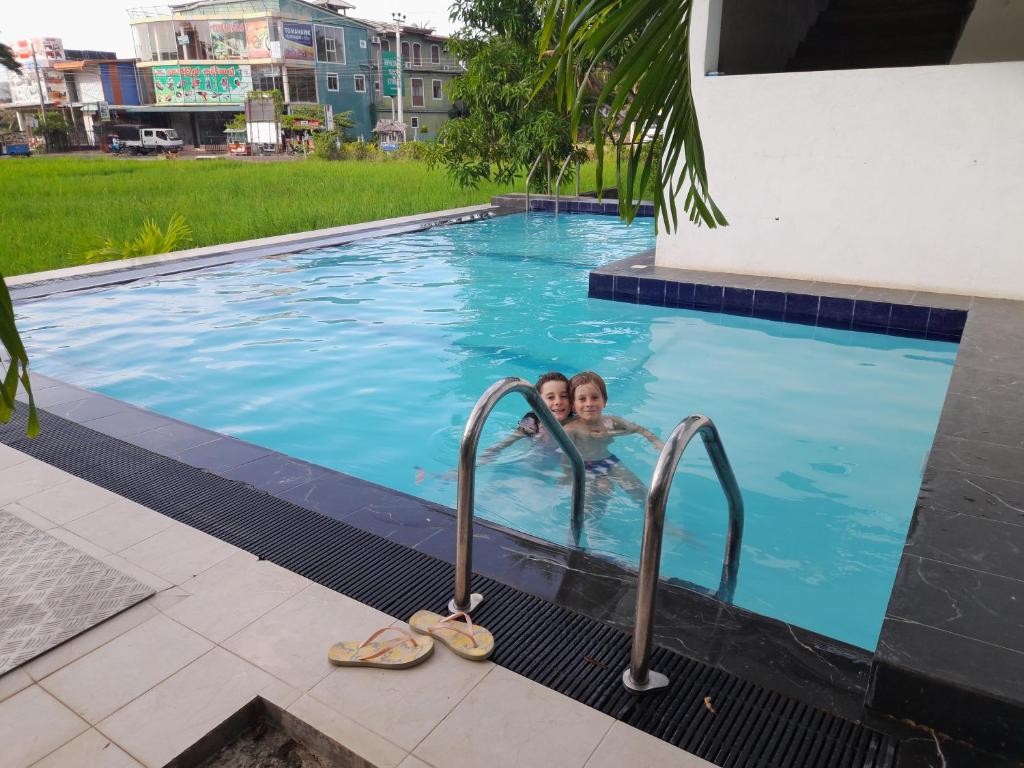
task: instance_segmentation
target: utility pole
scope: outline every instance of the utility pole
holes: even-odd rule
[[[33,66],[35,71],[37,86],[39,92],[40,112],[44,141],[48,150],[49,150],[47,130],[47,125],[43,82],[40,74],[34,41],[30,39],[29,45],[32,52]]]
[[[403,136],[403,144],[406,139],[403,112],[403,78],[404,74],[402,57],[401,38],[401,27],[404,23],[406,19],[406,15],[395,12],[392,15],[395,26],[396,42],[397,82],[397,98],[398,122],[402,124]]]

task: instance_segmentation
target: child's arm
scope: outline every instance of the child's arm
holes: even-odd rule
[[[494,445],[484,450],[479,459],[477,464],[484,464],[494,460],[499,453],[527,435],[522,429],[517,428],[514,432]]]
[[[626,433],[632,433],[639,434],[649,441],[656,449],[660,451],[664,445],[660,439],[649,430],[644,427],[617,416],[612,416],[613,427]]]

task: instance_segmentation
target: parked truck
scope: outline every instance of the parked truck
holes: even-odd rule
[[[111,138],[111,146],[119,145],[121,151],[125,151],[130,154],[148,154],[154,152],[168,152],[177,153],[182,149],[183,143],[174,129],[145,127],[138,125],[115,125],[110,128]]]

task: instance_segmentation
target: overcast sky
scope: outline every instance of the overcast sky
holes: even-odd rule
[[[6,42],[33,37],[62,37],[65,48],[78,49],[113,50],[121,57],[135,57],[125,8],[160,4],[143,0],[46,0],[39,2],[4,0],[0,15],[0,39]],[[409,23],[428,24],[441,33],[450,33],[453,29],[448,19],[449,0],[351,0],[356,7],[349,13],[358,17],[389,21],[395,11],[406,14]]]

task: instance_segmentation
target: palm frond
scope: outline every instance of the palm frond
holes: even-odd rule
[[[593,137],[597,158],[597,187],[603,186],[605,145],[610,142],[614,148],[620,215],[630,222],[638,212],[642,190],[654,187],[657,212],[669,232],[678,226],[676,198],[685,190],[683,208],[691,222],[714,227],[729,223],[710,196],[703,148],[691,87],[689,48],[693,0],[548,0],[540,48],[549,59],[545,68],[543,83],[554,77],[561,105],[571,111],[574,139],[586,107],[593,109]],[[579,86],[601,67],[605,83],[591,104],[586,89]],[[661,155],[652,148],[660,143],[663,147]],[[644,141],[632,141],[629,135],[644,137]]]
[[[28,398],[28,422],[26,431],[29,437],[36,437],[40,428],[28,372],[29,359],[16,327],[12,301],[2,275],[0,275],[0,344],[5,354],[0,356],[0,371],[3,371],[3,379],[0,385],[0,423],[7,423],[13,414],[16,402],[16,397],[19,380]]]

